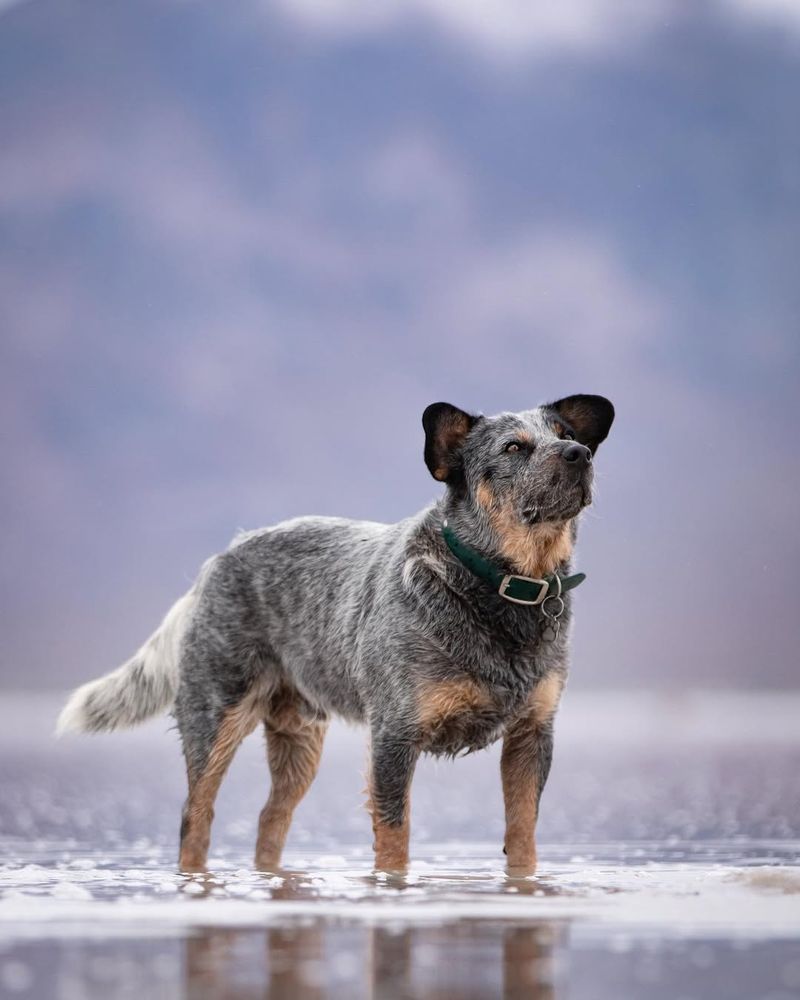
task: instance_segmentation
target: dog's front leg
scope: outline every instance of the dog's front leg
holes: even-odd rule
[[[370,787],[370,805],[374,834],[375,869],[380,871],[403,872],[407,869],[410,828],[409,819],[409,794],[411,781],[419,752],[412,739],[383,729],[372,732]]]
[[[526,875],[535,873],[537,862],[535,832],[540,798],[550,771],[553,749],[553,720],[563,684],[563,677],[554,673],[540,681],[529,697],[525,712],[506,730],[501,759],[501,771],[505,809],[506,828],[504,849],[507,856],[507,869],[509,874]]]

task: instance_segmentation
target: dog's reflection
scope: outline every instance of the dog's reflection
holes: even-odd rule
[[[550,923],[537,925],[505,928],[503,936],[503,995],[506,999],[527,998],[534,1000],[556,1000],[554,948],[559,929]]]
[[[215,929],[202,932],[187,942],[186,967],[186,996],[196,1000],[250,1000],[255,997],[276,1000],[321,1000],[325,998],[379,1000],[476,1000],[496,996],[511,1000],[556,1000],[554,950],[565,932],[561,925],[545,922],[526,924],[465,920],[447,924],[409,928],[377,927],[326,922],[302,923],[257,931]]]

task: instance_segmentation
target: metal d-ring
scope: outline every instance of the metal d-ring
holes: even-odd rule
[[[555,595],[550,595],[543,600],[541,607],[542,614],[547,618],[554,622],[558,620],[563,615],[565,608],[565,604],[563,599],[560,595],[554,594]],[[554,601],[558,602],[558,610],[554,613],[548,610],[547,605],[548,601]]]

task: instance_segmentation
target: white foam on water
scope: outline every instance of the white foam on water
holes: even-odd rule
[[[403,880],[372,875],[364,855],[324,855],[289,858],[287,871],[273,875],[250,872],[237,861],[220,861],[220,869],[206,877],[181,877],[159,862],[151,866],[113,864],[107,867],[89,865],[85,856],[52,863],[12,863],[0,866],[0,939],[55,937],[84,938],[180,936],[207,927],[252,928],[310,919],[332,919],[367,924],[416,925],[449,923],[455,920],[567,921],[584,937],[623,932],[627,936],[799,940],[800,936],[800,869],[799,865],[659,862],[636,864],[585,860],[598,854],[585,846],[572,860],[544,863],[535,879],[508,879],[488,846],[470,853],[440,846],[427,852]]]

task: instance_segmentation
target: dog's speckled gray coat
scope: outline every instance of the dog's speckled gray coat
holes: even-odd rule
[[[498,503],[524,524],[567,523],[574,536],[576,515],[591,500],[592,454],[611,426],[613,407],[601,397],[579,396],[521,413],[475,418],[445,404],[434,404],[425,413],[426,460],[432,473],[447,484],[443,498],[413,517],[392,525],[323,517],[304,517],[238,536],[227,551],[209,560],[191,594],[191,609],[184,616],[174,677],[174,709],[190,771],[202,772],[224,715],[258,685],[297,691],[305,713],[322,718],[332,715],[367,724],[371,730],[373,802],[383,821],[401,822],[408,779],[419,751],[448,754],[489,745],[519,712],[536,683],[554,671],[566,673],[571,594],[566,594],[561,630],[555,642],[540,638],[541,609],[509,603],[466,569],[447,548],[440,531],[445,516],[462,541],[511,572],[520,569],[503,561],[503,540],[478,497],[480,484],[488,484]],[[494,707],[476,713],[466,726],[430,738],[420,731],[418,694],[422,683],[473,679],[492,693]],[[138,685],[142,710],[124,718],[99,688],[88,685],[65,725],[94,731],[143,718],[159,700],[145,667],[134,659],[125,669],[129,684]],[[552,739],[545,733],[539,748],[541,785],[548,770]]]
[[[416,693],[420,680],[461,679],[466,675],[487,686],[497,698],[497,711],[477,717],[463,744],[432,745],[428,750],[449,753],[485,746],[500,736],[504,724],[522,705],[535,683],[551,671],[566,671],[571,595],[566,595],[562,627],[555,643],[540,640],[541,610],[507,602],[462,566],[445,545],[440,529],[445,516],[462,540],[501,564],[500,543],[474,493],[488,470],[495,491],[506,489],[521,513],[533,504],[550,519],[574,516],[585,502],[565,473],[554,482],[551,460],[563,447],[546,409],[477,420],[460,449],[463,472],[435,505],[400,523],[391,525],[309,516],[241,536],[209,567],[183,647],[180,684],[175,710],[188,755],[201,765],[224,710],[238,703],[261,675],[284,680],[301,693],[311,711],[366,723],[371,728],[375,802],[387,819],[395,819],[401,807],[391,780],[418,742]],[[523,429],[537,444],[531,456],[507,455],[501,448]]]

